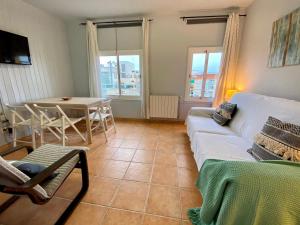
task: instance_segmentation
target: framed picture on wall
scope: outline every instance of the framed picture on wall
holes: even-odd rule
[[[292,13],[291,20],[289,39],[288,43],[287,52],[285,63],[285,65],[299,65],[300,63],[300,8],[298,9]]]
[[[284,66],[285,57],[286,55],[286,51],[288,39],[290,23],[290,15],[288,15],[278,20],[273,23],[272,33],[272,37],[270,46],[269,63],[269,67],[280,67]]]
[[[273,68],[276,67],[282,67],[286,65],[290,66],[293,65],[300,65],[300,7],[291,13],[279,19],[273,23],[271,43],[270,44],[270,50],[268,66]]]

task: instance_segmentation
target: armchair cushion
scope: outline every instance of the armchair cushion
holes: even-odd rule
[[[0,176],[4,181],[5,179],[8,183],[18,186],[16,185],[21,185],[25,183],[30,180],[30,177],[29,177],[11,164],[1,157],[0,158]],[[36,185],[33,189],[35,194],[41,199],[45,199],[49,198],[48,194],[47,194],[46,190],[39,185]]]
[[[73,150],[76,149],[89,150],[85,147],[66,146],[62,146],[47,144],[42,146],[35,150],[24,158],[22,160],[33,163],[37,163],[42,165],[48,167],[52,164],[60,159]],[[63,182],[71,172],[79,161],[79,157],[75,156],[56,170],[58,174],[56,177],[41,184],[47,193],[49,197],[52,197],[58,189]]]

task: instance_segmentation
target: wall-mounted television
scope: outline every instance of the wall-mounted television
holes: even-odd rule
[[[28,38],[26,37],[0,30],[0,63],[12,64],[31,65],[31,60],[28,41]]]

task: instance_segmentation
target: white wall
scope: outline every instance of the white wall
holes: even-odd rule
[[[165,16],[154,16],[150,26],[150,93],[161,95],[173,95],[184,96],[186,77],[187,55],[188,47],[207,46],[222,46],[226,24],[214,24],[192,25],[186,25],[183,21],[178,18],[182,15],[167,15]],[[81,96],[88,96],[88,88],[86,56],[85,31],[83,26],[79,26],[80,21],[70,21],[68,24],[68,35],[70,43],[73,71],[75,83],[76,95]],[[136,118],[140,116],[140,101],[113,101],[113,108],[115,115],[121,117],[129,117]],[[180,109],[181,114],[179,118],[184,119],[188,109]],[[191,103],[185,104],[181,102],[181,107],[191,107]],[[130,34],[127,39],[131,42]],[[98,38],[101,40],[101,36]]]
[[[151,22],[150,45],[150,78],[151,94],[166,94],[184,96],[185,88],[187,65],[187,52],[189,47],[214,46],[222,46],[224,37],[226,23],[218,23],[195,25],[186,25],[183,21],[179,19],[180,15],[175,15],[173,16],[161,16],[157,18],[155,17],[153,22]]]
[[[49,14],[28,4],[18,0],[0,0],[0,30],[4,30],[10,32],[19,34],[28,37],[31,56],[32,58],[32,65],[22,66],[24,65],[14,65],[0,64],[0,93],[4,103],[18,103],[33,99],[56,96],[72,96],[74,93],[74,87],[72,75],[68,42],[67,43],[66,28],[64,22]]]
[[[300,100],[300,91],[299,87],[300,81],[300,66],[293,66],[278,68],[268,68],[267,64],[268,60],[269,50],[272,28],[272,23],[276,20],[289,13],[298,7],[300,7],[300,0],[256,0],[248,10],[241,48],[241,52],[237,80],[238,88],[249,91],[274,96],[287,98],[291,99]]]

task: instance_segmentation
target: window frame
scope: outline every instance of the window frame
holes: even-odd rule
[[[213,102],[214,98],[200,97],[191,97],[190,94],[190,78],[192,73],[193,55],[193,54],[202,53],[211,53],[222,52],[222,59],[223,57],[223,47],[190,47],[189,49],[188,47],[187,66],[186,80],[185,95],[185,101],[198,102],[209,102],[209,103]],[[203,81],[207,80],[206,79],[208,66],[208,61],[209,57],[206,57],[205,60],[203,79]],[[201,90],[202,94],[201,95],[205,92],[205,88]],[[205,82],[202,82],[202,87],[205,87]]]
[[[143,75],[143,67],[142,69],[143,61],[143,50],[139,49],[137,50],[120,50],[116,51],[112,50],[111,51],[107,50],[103,51],[99,51],[98,58],[99,56],[99,61],[101,56],[116,56],[117,58],[117,63],[118,69],[117,67],[118,75],[118,79],[119,95],[107,95],[109,98],[119,100],[141,100],[142,96]],[[140,80],[141,84],[139,96],[122,95],[121,90],[121,81],[119,60],[119,56],[123,56],[121,55],[139,55],[140,59],[139,63],[140,69]]]

